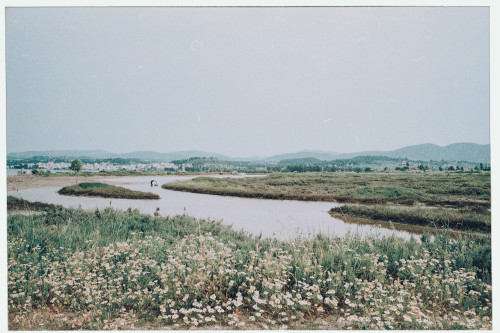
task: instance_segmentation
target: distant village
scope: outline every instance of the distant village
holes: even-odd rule
[[[349,159],[341,159],[329,161],[323,161],[312,158],[303,158],[283,160],[274,162],[247,162],[225,161],[217,158],[195,157],[183,160],[175,160],[170,162],[133,160],[127,159],[82,161],[81,172],[193,172],[241,172],[248,173],[283,172],[381,172],[396,172],[400,171],[413,172],[433,172],[448,171],[463,172],[486,171],[490,170],[489,164],[460,161],[412,161],[408,159],[370,156],[362,156]],[[68,172],[71,168],[71,160],[41,160],[27,159],[23,160],[8,160],[8,166],[9,174],[24,173],[37,173],[32,170],[48,171],[52,173],[59,172]]]
[[[179,166],[169,162],[150,163],[148,164],[144,163],[130,164],[119,164],[106,162],[94,163],[82,163],[82,167],[81,171],[86,172],[99,172],[128,171],[155,172],[166,171],[170,171],[174,172],[179,171],[184,171],[192,165],[188,164],[183,164]],[[69,171],[70,169],[71,163],[65,162],[39,162],[37,163],[28,163],[21,165],[10,165],[10,169],[39,169],[51,171]]]
[[[259,172],[263,172],[267,171],[267,167],[245,163],[232,163],[213,158],[191,158],[186,160],[181,160],[169,162],[133,162],[129,160],[121,160],[118,162],[102,161],[82,162],[81,172],[117,172],[121,171],[130,172]],[[32,170],[40,170],[54,172],[65,172],[70,171],[71,162],[67,161],[46,161],[42,162],[22,160],[20,161],[8,161],[8,169],[11,170],[11,174],[16,173],[33,173]]]

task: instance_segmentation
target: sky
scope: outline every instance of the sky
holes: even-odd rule
[[[489,7],[242,7],[96,8],[6,8],[6,88],[7,152],[68,149],[75,150],[100,149],[118,153],[142,150],[164,152],[199,150],[224,154],[235,157],[266,156],[309,149],[344,153],[371,150],[391,150],[414,144],[432,143],[442,145],[460,142],[489,143],[490,90]]]

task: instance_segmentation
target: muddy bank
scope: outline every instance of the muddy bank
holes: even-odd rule
[[[28,189],[32,188],[55,187],[60,187],[72,185],[83,182],[103,181],[104,178],[109,178],[109,176],[66,176],[48,177],[29,175],[13,175],[11,176],[7,176],[7,190],[12,191]]]

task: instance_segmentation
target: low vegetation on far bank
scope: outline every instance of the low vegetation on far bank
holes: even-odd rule
[[[486,208],[490,206],[490,173],[472,174],[441,173],[437,174],[401,174],[367,173],[363,174],[351,173],[322,173],[320,174],[276,174],[254,178],[221,178],[199,177],[191,180],[168,183],[163,185],[164,189],[210,194],[256,198],[320,201],[328,201],[346,203],[382,204],[388,203],[410,205],[421,203],[434,206],[461,207],[481,207]]]
[[[365,205],[344,205],[340,207],[334,207],[329,211],[332,216],[350,222],[356,222],[356,218],[360,218],[369,219],[373,221],[402,223],[417,226],[421,226],[441,229],[446,229],[450,228],[455,230],[484,232],[489,233],[491,230],[491,212],[487,209],[465,209],[427,208],[417,207],[387,206],[377,205],[373,206]]]
[[[58,191],[58,193],[64,195],[83,196],[87,196],[109,198],[134,199],[160,199],[159,195],[153,193],[147,192],[135,191],[121,187],[96,182],[90,183],[86,182],[75,185],[64,187]]]
[[[441,235],[408,241],[394,237],[372,238],[328,238],[320,235],[312,239],[299,239],[288,241],[255,238],[214,221],[200,220],[184,215],[173,217],[143,215],[136,210],[120,211],[109,208],[95,211],[56,208],[43,215],[9,215],[7,220],[8,236],[8,290],[9,330],[119,329],[206,328],[217,327],[265,329],[272,328],[311,329],[312,322],[323,322],[326,329],[492,329],[491,239],[466,236],[451,239]]]

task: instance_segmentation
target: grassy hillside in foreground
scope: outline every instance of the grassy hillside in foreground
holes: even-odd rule
[[[295,174],[273,174],[265,177],[251,178],[218,178],[200,177],[187,181],[168,183],[161,186],[166,189],[200,193],[257,198],[306,200],[313,201],[327,201],[349,203],[382,204],[389,203],[410,205],[421,203],[432,206],[465,207],[479,207],[488,208],[490,204],[490,173],[447,173],[397,174],[375,173],[333,173]]]
[[[254,238],[213,221],[199,220],[185,215],[173,217],[157,217],[139,214],[137,210],[119,211],[108,208],[103,210],[55,209],[45,215],[26,216],[9,215],[7,220],[8,234],[8,291],[9,329],[143,329],[217,327],[265,329],[270,328],[312,329],[318,321],[327,329],[491,329],[491,240],[471,237],[460,237],[456,240],[441,236],[423,238],[421,243],[394,238],[327,238],[322,236],[283,242],[275,240]]]
[[[64,195],[83,196],[87,196],[109,198],[136,199],[160,199],[159,195],[153,193],[147,192],[135,191],[121,187],[96,182],[94,183],[82,183],[75,185],[64,187],[58,191],[58,193]]]

